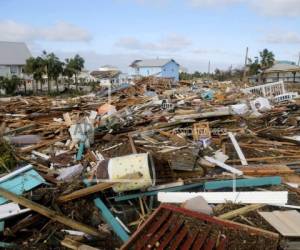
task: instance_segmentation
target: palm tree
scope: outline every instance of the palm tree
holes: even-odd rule
[[[59,92],[58,79],[61,73],[62,75],[63,71],[63,62],[61,62],[57,56],[53,53],[49,53],[51,54],[47,54],[46,60],[48,77],[48,91],[51,89],[49,89],[50,85],[49,82],[52,80],[54,80],[56,84],[56,88],[57,92]]]
[[[24,68],[24,72],[29,75],[32,75],[35,82],[34,85],[34,92],[36,92],[38,87],[38,84],[40,81],[41,87],[42,90],[42,84],[43,76],[45,73],[45,62],[43,58],[39,56],[40,57],[33,58],[35,57],[30,57],[30,58],[26,60],[26,63]]]
[[[70,86],[71,78],[73,77],[74,73],[72,68],[70,68],[70,59],[65,59],[65,61],[63,71],[63,75],[67,77],[68,79],[68,89]]]
[[[273,53],[274,52],[269,51],[268,49],[264,49],[264,50],[260,52],[260,59],[261,57],[260,64],[262,69],[265,69],[273,66],[275,61],[275,57]]]
[[[69,75],[72,73],[72,77],[74,74],[75,78],[76,90],[78,90],[78,84],[77,77],[78,75],[84,67],[84,62],[85,62],[83,58],[77,54],[74,58],[66,59],[66,70]]]

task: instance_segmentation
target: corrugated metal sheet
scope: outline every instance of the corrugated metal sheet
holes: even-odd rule
[[[284,211],[264,212],[259,212],[260,215],[281,234],[284,236],[296,237],[300,237],[300,213],[295,210],[291,210],[289,211]]]

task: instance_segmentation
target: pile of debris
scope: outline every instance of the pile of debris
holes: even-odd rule
[[[1,139],[0,146],[1,157],[0,196],[0,230],[2,235],[0,243],[1,248],[46,249],[261,249],[300,249],[300,175],[300,102],[297,92],[288,92],[285,84],[281,82],[252,87],[240,86],[230,82],[194,83],[173,86],[170,81],[152,78],[140,80],[137,84],[74,98],[22,97],[0,98]]]

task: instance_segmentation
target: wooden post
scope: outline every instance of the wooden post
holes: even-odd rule
[[[32,210],[42,215],[51,219],[51,220],[59,222],[67,226],[76,230],[84,232],[84,233],[98,237],[103,237],[100,233],[99,231],[94,228],[84,224],[68,218],[65,216],[58,213],[57,212],[50,209],[32,201],[20,196],[18,196],[2,188],[0,188],[0,195],[6,198],[7,199],[19,204]]]
[[[56,200],[61,203],[69,201],[85,196],[98,192],[99,192],[112,187],[115,183],[101,183],[91,186],[78,190],[66,195],[61,196]]]

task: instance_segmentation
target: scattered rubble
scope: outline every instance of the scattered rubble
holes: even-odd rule
[[[22,97],[0,98],[1,139],[0,146],[0,230],[2,235],[0,245],[4,248],[39,249],[198,249],[283,249],[294,249],[299,244],[300,226],[296,221],[287,225],[282,218],[298,218],[300,207],[300,98],[291,86],[282,82],[250,87],[240,83],[223,82],[197,83],[188,81],[176,83],[168,79],[150,77],[139,80],[136,84],[72,98]]]

